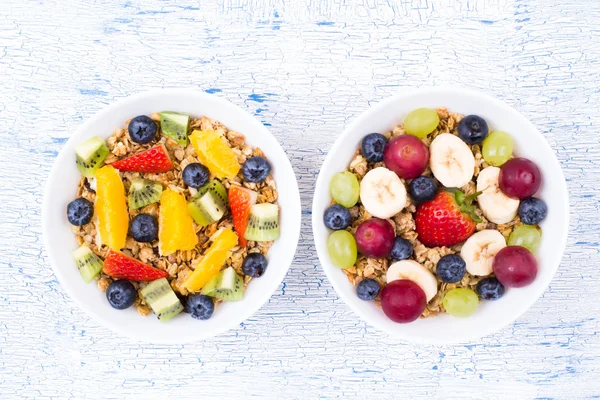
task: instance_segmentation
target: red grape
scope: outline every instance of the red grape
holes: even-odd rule
[[[533,196],[538,190],[541,184],[542,180],[540,171],[536,164],[525,158],[515,158],[508,161],[501,167],[499,177],[499,186],[501,190],[506,196],[514,198],[522,199]]]
[[[392,226],[388,221],[377,218],[372,218],[361,223],[358,227],[355,234],[358,250],[364,255],[368,257],[381,258],[388,257],[394,244],[395,236],[394,228]]]
[[[494,258],[493,265],[493,270],[497,278],[504,286],[516,288],[526,286],[532,283],[535,279],[538,269],[537,262],[533,254],[525,248],[520,246],[507,246],[498,252]]]
[[[401,279],[393,281],[387,284],[381,292],[381,303],[382,309],[386,316],[396,323],[406,323],[411,322],[419,318],[425,309],[427,303],[425,293],[418,284],[410,280]]]
[[[400,135],[390,140],[384,150],[384,161],[387,168],[395,172],[400,178],[407,179],[412,179],[421,175],[425,170],[428,164],[429,158],[429,152],[427,147],[416,136],[410,135]]]

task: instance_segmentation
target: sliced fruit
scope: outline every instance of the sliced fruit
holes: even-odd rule
[[[247,242],[244,236],[250,214],[251,208],[256,202],[258,194],[251,190],[238,186],[231,186],[228,193],[229,205],[232,215],[234,228],[240,239],[240,246],[246,248]]]
[[[160,201],[159,224],[159,253],[164,256],[169,255],[179,250],[190,250],[194,248],[198,242],[198,238],[194,229],[193,221],[187,211],[187,203],[184,195],[176,192],[170,189],[167,189],[162,193]]]
[[[215,131],[209,130],[204,131],[194,130],[190,136],[191,141],[201,162],[218,178],[227,178],[231,179],[237,175],[240,169],[240,165],[237,160],[237,156],[224,140],[221,134]]]
[[[241,276],[238,275],[232,267],[228,267],[223,270],[202,288],[200,293],[208,296],[227,301],[237,301],[242,299],[244,294],[243,280]]]
[[[146,282],[153,281],[168,276],[168,273],[143,263],[120,252],[110,250],[104,261],[103,270],[105,274],[117,279],[124,279],[133,281]]]
[[[279,208],[276,204],[264,203],[262,204],[256,204],[252,206],[247,228],[244,236],[246,240],[259,241],[272,241],[277,239],[280,234],[279,221]]]
[[[89,178],[94,177],[96,171],[103,163],[110,152],[104,140],[96,136],[95,136],[75,146],[76,162],[77,167],[82,174],[84,176]]]
[[[430,153],[430,167],[436,179],[446,187],[451,188],[460,188],[467,184],[472,178],[474,174],[475,164],[475,158],[469,146],[458,137],[448,133],[444,133],[436,137],[432,142],[429,149]]]
[[[209,238],[212,242],[208,250],[230,250],[238,244],[238,236],[229,228],[221,228]]]
[[[96,190],[95,213],[98,219],[97,224],[98,232],[102,243],[114,250],[119,250],[124,247],[127,235],[129,219],[128,214],[124,186],[117,170],[110,166],[104,166],[96,171]]]
[[[168,283],[167,279],[163,278],[164,279],[159,279],[149,284],[140,291],[140,295],[144,300],[152,309],[155,314],[157,314],[159,320],[166,321],[172,318],[182,312],[184,308],[177,296]]]
[[[367,211],[373,216],[384,219],[390,218],[398,213],[405,207],[407,198],[406,188],[398,176],[392,171],[383,167],[379,167],[371,170],[364,176],[360,184],[360,198],[361,202]]]
[[[103,265],[103,261],[90,249],[86,245],[82,245],[72,253],[73,258],[76,264],[81,276],[86,283],[90,283],[102,270]]]
[[[402,260],[404,261],[399,261],[391,265],[388,269],[386,276],[387,283],[397,280],[404,279],[411,280],[420,286],[426,295],[427,302],[429,302],[436,294],[438,290],[436,277],[426,268],[417,262],[412,260]]]
[[[227,206],[227,192],[224,186],[217,180],[213,180],[200,188],[198,192],[188,204],[188,213],[192,216],[196,223],[202,226],[207,226],[220,220],[226,212]]]
[[[115,168],[121,171],[152,173],[160,173],[169,171],[174,167],[164,146],[161,144],[150,149],[111,164]]]
[[[471,275],[480,276],[486,276],[491,274],[493,265],[494,258],[498,252],[506,246],[506,242],[504,237],[498,230],[483,230],[472,235],[463,245],[461,251],[461,257],[465,260],[467,270]]]
[[[477,191],[482,193],[477,197],[477,201],[486,218],[490,221],[497,224],[502,224],[510,222],[516,216],[520,201],[507,196],[499,189],[499,180],[500,168],[491,166],[481,170],[477,178]]]
[[[137,209],[159,201],[163,190],[162,185],[158,182],[139,178],[137,179],[133,179],[131,183],[128,195],[128,204],[130,209]]]
[[[186,147],[188,143],[188,132],[190,119],[189,115],[170,111],[164,111],[160,113],[161,130],[163,134],[171,138],[184,147]]]

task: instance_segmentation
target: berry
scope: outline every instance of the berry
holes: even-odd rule
[[[192,163],[187,165],[184,169],[182,173],[182,178],[185,184],[189,187],[195,188],[199,188],[205,185],[208,181],[210,173],[208,169],[203,165],[199,163]]]
[[[260,253],[249,253],[242,263],[242,270],[244,274],[252,277],[257,278],[261,277],[264,273],[267,267],[268,262],[265,256]]]
[[[407,179],[412,179],[421,175],[425,170],[428,165],[429,159],[429,152],[427,147],[416,136],[410,135],[401,135],[391,139],[385,148],[384,153],[384,161],[387,168],[395,172],[400,178]]]
[[[480,298],[487,300],[496,300],[500,298],[505,294],[505,288],[496,277],[486,277],[477,283],[476,290]]]
[[[533,254],[525,248],[520,246],[507,246],[498,252],[494,258],[493,265],[493,271],[498,279],[504,286],[509,287],[517,288],[526,286],[532,283],[535,279],[538,269],[536,260]]]
[[[394,261],[399,261],[409,259],[413,254],[413,247],[409,241],[403,238],[397,237],[394,239],[394,243],[390,254],[390,258]]]
[[[435,130],[439,123],[439,117],[435,110],[427,108],[420,108],[412,111],[407,115],[403,122],[404,128],[407,134],[413,135],[421,139],[424,138]]]
[[[534,225],[538,224],[546,217],[547,213],[547,207],[544,201],[538,198],[532,197],[521,200],[518,210],[518,215],[522,222],[529,225]]]
[[[338,204],[334,204],[326,209],[324,216],[324,223],[326,227],[333,230],[337,230],[346,229],[350,225],[351,221],[351,217],[350,213],[348,209]]]
[[[409,185],[408,192],[412,199],[417,203],[422,203],[427,202],[433,200],[436,196],[438,189],[436,182],[432,178],[425,176],[419,176],[411,181]]]
[[[111,164],[115,169],[122,171],[136,172],[157,173],[167,172],[171,170],[173,166],[165,147],[161,144],[150,149],[124,159],[115,162]]]
[[[384,135],[377,133],[371,133],[363,138],[361,146],[362,155],[370,162],[379,162],[383,160],[384,150],[387,143],[387,139]]]
[[[145,115],[141,115],[136,117],[131,120],[128,126],[128,130],[130,138],[133,142],[140,144],[145,144],[149,143],[156,137],[157,129],[157,125],[152,119]]]
[[[455,283],[461,281],[465,274],[466,270],[466,263],[459,255],[455,254],[449,254],[441,257],[437,264],[436,269],[436,273],[439,279],[444,282],[449,283]]]
[[[468,115],[462,119],[458,125],[458,134],[461,139],[465,142],[470,145],[479,144],[485,139],[488,134],[488,125],[484,119],[476,115]]]
[[[360,299],[365,301],[372,300],[377,297],[380,291],[380,287],[376,280],[370,278],[366,278],[359,283],[356,287],[356,291],[357,295]]]
[[[169,276],[167,272],[158,269],[145,264],[137,260],[122,253],[110,250],[104,261],[103,269],[103,273],[117,279],[123,279],[142,282],[147,282],[166,277]]]
[[[412,281],[404,279],[400,279],[391,282],[386,285],[381,292],[381,303],[382,309],[386,316],[396,323],[406,323],[411,322],[419,318],[425,309],[427,303],[425,294],[423,290],[419,285]]]
[[[111,283],[108,287],[106,291],[106,296],[109,303],[113,308],[120,310],[126,309],[130,307],[134,302],[137,296],[137,292],[134,286],[130,281],[126,280],[116,280]]]
[[[471,203],[477,193],[466,198],[462,192],[458,191],[440,191],[432,201],[418,205],[415,215],[415,222],[419,240],[427,247],[435,247],[442,246],[451,247],[464,241],[474,233],[476,225],[476,222],[480,222]]]
[[[190,295],[185,303],[185,312],[189,313],[192,318],[201,320],[205,320],[209,319],[212,315],[214,311],[214,303],[212,298],[205,295],[198,294],[196,295]]]
[[[240,247],[245,248],[248,243],[244,237],[246,231],[247,225],[251,211],[251,207],[255,204],[258,194],[251,190],[237,186],[231,186],[228,193],[229,206],[231,210],[234,228],[239,238]]]
[[[463,318],[472,315],[477,309],[479,303],[479,299],[477,295],[473,290],[466,288],[455,288],[447,292],[444,297],[443,302],[444,307],[447,313],[453,316]]]
[[[129,227],[129,235],[138,242],[147,243],[153,242],[154,240],[158,239],[158,224],[157,219],[153,216],[149,214],[137,214],[132,220]]]
[[[383,258],[388,257],[393,247],[395,235],[394,229],[388,221],[377,218],[372,218],[361,223],[358,227],[355,234],[358,250],[364,255],[368,257],[379,258]]]
[[[72,225],[77,226],[85,225],[91,221],[94,213],[94,207],[93,203],[88,200],[84,198],[77,198],[69,203],[67,207],[67,214],[68,220]]]
[[[268,176],[271,170],[271,167],[268,161],[264,158],[260,156],[255,156],[246,160],[242,168],[242,172],[245,180],[249,182],[253,182],[258,183],[263,182]]]
[[[357,245],[354,236],[349,232],[345,230],[339,230],[332,233],[328,239],[327,244],[327,251],[333,265],[339,268],[344,269],[352,267],[356,261],[357,257]]]
[[[508,161],[501,167],[498,179],[499,187],[506,196],[513,198],[523,199],[534,195],[538,190],[541,184],[542,179],[540,171],[536,164],[529,160],[524,158],[515,158]]]
[[[344,171],[336,174],[332,178],[330,184],[330,191],[332,196],[336,203],[348,208],[353,207],[358,202],[360,193],[360,188],[357,176],[348,171]]]

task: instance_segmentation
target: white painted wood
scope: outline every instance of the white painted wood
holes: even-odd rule
[[[186,398],[322,398],[589,398],[600,395],[600,339],[598,335],[598,277],[600,146],[598,105],[600,96],[600,3],[594,0],[416,0],[397,2],[370,0],[351,2],[256,0],[186,1],[134,0],[85,2],[3,0],[0,15],[0,398]],[[320,165],[340,130],[369,105],[413,85],[462,85],[485,91],[514,105],[537,125],[557,152],[567,178],[572,200],[571,233],[563,263],[549,290],[520,320],[496,335],[469,346],[425,347],[398,343],[364,324],[338,299],[317,263],[309,220],[312,190]],[[119,338],[89,320],[68,298],[55,279],[42,248],[40,221],[41,192],[52,163],[65,140],[83,120],[114,100],[149,88],[195,86],[222,96],[256,114],[278,137],[293,163],[301,187],[304,213],[303,230],[296,260],[281,287],[253,318],[219,338],[185,346],[141,345]]]

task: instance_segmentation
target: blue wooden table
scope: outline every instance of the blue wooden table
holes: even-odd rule
[[[600,3],[596,0],[407,0],[403,1],[235,0],[206,1],[124,0],[106,1],[4,0],[0,8],[0,399],[157,398],[267,398],[280,399],[349,398],[487,398],[590,398],[600,395],[599,279],[600,137]],[[533,121],[555,150],[566,175],[571,201],[571,230],[567,250],[557,275],[543,297],[513,325],[472,345],[438,347],[403,344],[366,325],[341,302],[320,268],[314,249],[310,223],[311,192],[325,154],[345,125],[373,103],[411,86],[456,85],[474,88],[503,99]],[[256,115],[279,140],[292,161],[302,193],[303,210],[302,233],[296,259],[282,285],[255,316],[220,337],[189,345],[161,346],[135,343],[101,328],[74,305],[54,277],[41,242],[40,212],[43,188],[54,159],[69,136],[88,117],[118,98],[156,87],[195,87],[222,96]]]

